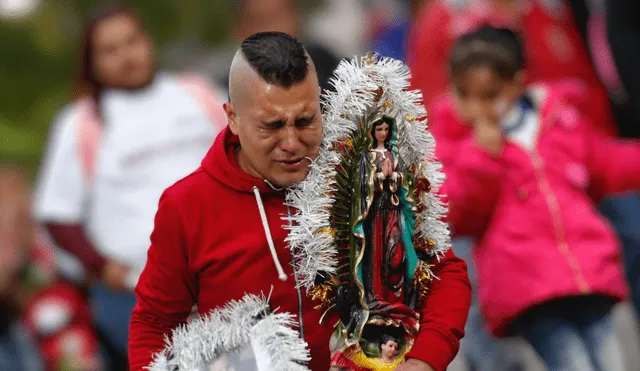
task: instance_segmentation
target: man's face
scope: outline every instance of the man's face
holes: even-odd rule
[[[480,119],[488,120],[497,124],[508,109],[515,103],[522,91],[519,77],[511,81],[506,81],[488,67],[482,66],[470,68],[457,77],[453,79],[453,87],[457,110],[463,119],[468,122],[472,123]]]
[[[108,87],[134,89],[146,85],[153,77],[155,71],[153,49],[151,41],[136,21],[126,14],[122,14],[100,21],[93,33],[93,50],[94,72],[101,83]]]
[[[287,88],[266,83],[256,75],[247,86],[248,90],[242,93],[242,101],[229,103],[225,106],[231,131],[240,137],[241,148],[237,159],[242,169],[253,175],[267,180],[279,187],[287,187],[300,182],[306,177],[310,163],[308,158],[315,159],[318,153],[322,138],[322,121],[319,103],[320,90],[315,71],[311,68],[306,79]]]

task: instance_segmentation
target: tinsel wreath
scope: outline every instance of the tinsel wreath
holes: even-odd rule
[[[173,330],[170,340],[167,336],[165,349],[155,355],[152,364],[146,368],[150,371],[194,371],[201,370],[208,364],[223,354],[239,351],[253,341],[258,344],[269,357],[269,365],[266,369],[274,371],[309,371],[305,365],[311,359],[306,343],[295,329],[297,322],[290,313],[275,313],[270,310],[268,299],[263,296],[247,294],[241,300],[229,302],[225,307],[212,311],[207,315],[197,317],[188,323]]]
[[[331,224],[331,214],[335,201],[337,174],[336,168],[341,160],[340,144],[347,144],[349,136],[359,129],[357,117],[365,117],[380,104],[387,114],[396,118],[398,155],[405,164],[418,164],[414,174],[417,180],[416,189],[421,190],[417,195],[417,206],[415,234],[416,245],[430,257],[439,258],[450,248],[450,236],[448,226],[443,220],[448,209],[436,193],[445,179],[435,155],[435,140],[428,130],[426,112],[421,102],[421,93],[417,90],[409,90],[409,70],[401,61],[370,54],[364,57],[357,57],[352,60],[343,60],[335,71],[332,83],[334,90],[326,92],[323,96],[325,111],[323,115],[323,138],[319,154],[310,167],[309,174],[305,180],[287,191],[286,203],[298,212],[289,217],[289,233],[287,241],[293,255],[296,267],[298,285],[310,290],[319,277],[336,275],[338,253],[335,241],[335,232]],[[430,277],[434,277],[426,263],[424,267]]]

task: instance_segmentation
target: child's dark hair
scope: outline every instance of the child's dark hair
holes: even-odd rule
[[[458,39],[454,45],[451,52],[449,61],[450,73],[451,77],[458,77],[472,67],[488,67],[505,80],[512,80],[519,71],[524,68],[524,54],[521,41],[517,34],[510,30],[488,26],[484,26],[474,31],[465,34]]]

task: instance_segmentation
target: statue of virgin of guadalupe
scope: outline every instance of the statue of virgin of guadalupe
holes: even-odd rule
[[[367,210],[363,225],[365,239],[363,260],[361,268],[362,278],[369,315],[369,324],[392,323],[397,326],[401,325],[410,336],[416,336],[418,316],[411,307],[415,307],[415,293],[410,286],[411,282],[406,277],[409,265],[406,238],[412,239],[412,235],[405,233],[407,223],[403,221],[402,207],[411,208],[405,197],[399,197],[399,187],[403,187],[404,174],[398,171],[398,156],[393,152],[394,136],[394,119],[388,116],[383,116],[371,124],[372,145],[369,156],[371,160],[371,173],[373,173],[373,186],[367,183],[362,183],[362,194],[372,201]]]
[[[408,69],[399,61],[369,55],[340,63],[333,81],[337,91],[325,95],[324,136],[319,155],[312,164],[307,179],[288,191],[288,201],[298,212],[290,217],[290,233],[287,240],[293,253],[300,283],[318,303],[317,310],[336,311],[339,317],[330,345],[333,354],[331,364],[351,370],[393,370],[404,361],[419,332],[421,310],[433,275],[429,268],[449,246],[448,229],[442,220],[446,210],[430,189],[439,187],[442,178],[433,155],[434,141],[426,126],[425,113],[418,92],[408,90]]]

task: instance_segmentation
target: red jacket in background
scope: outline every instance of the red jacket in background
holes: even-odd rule
[[[488,0],[466,0],[461,1],[443,0],[433,0],[426,5],[419,14],[411,34],[408,50],[408,61],[412,74],[412,87],[421,89],[428,111],[432,106],[434,99],[446,93],[449,84],[448,61],[450,50],[457,37],[478,27],[487,24],[497,27],[506,27],[520,32],[524,44],[529,82],[546,82],[559,80],[574,79],[587,86],[588,101],[586,114],[607,134],[614,134],[616,129],[605,89],[598,79],[590,60],[587,50],[575,24],[569,8],[560,0],[536,1],[516,1],[519,14],[506,14],[494,8]]]
[[[477,268],[480,305],[490,328],[496,335],[506,335],[511,322],[530,308],[553,299],[572,296],[598,294],[622,300],[627,294],[618,240],[611,226],[598,212],[589,191],[599,194],[610,194],[640,189],[640,142],[618,140],[597,134],[588,121],[572,103],[585,95],[578,90],[567,85],[560,87],[540,87],[533,89],[541,127],[532,152],[507,139],[501,156],[493,156],[476,144],[470,125],[464,124],[456,113],[452,99],[442,99],[431,112],[430,126],[437,142],[437,154],[443,165],[447,180],[445,187],[449,201],[449,221],[456,234],[474,236],[478,240],[473,254]]]
[[[237,165],[235,154],[239,139],[227,129],[220,135],[202,163],[201,168],[166,190],[160,201],[147,262],[136,289],[137,303],[133,313],[130,331],[129,357],[132,371],[142,370],[152,359],[152,354],[162,349],[165,343],[163,337],[179,324],[186,320],[195,302],[202,315],[222,306],[230,300],[239,299],[246,293],[268,295],[272,288],[270,303],[272,307],[297,316],[300,309],[293,275],[290,252],[284,242],[287,232],[283,227],[282,216],[287,214],[284,191],[274,191],[261,180],[245,173]],[[470,301],[470,286],[464,262],[449,252],[433,270],[440,280],[434,280],[422,312],[420,334],[409,356],[427,361],[438,371],[444,371],[457,352],[463,333]],[[310,368],[315,371],[328,371],[330,362],[329,340],[338,316],[332,316],[319,323],[322,312],[314,309],[314,305],[303,290],[301,307],[305,338],[311,350]],[[288,277],[287,282],[280,281],[270,253],[252,187],[260,190],[278,256]]]

